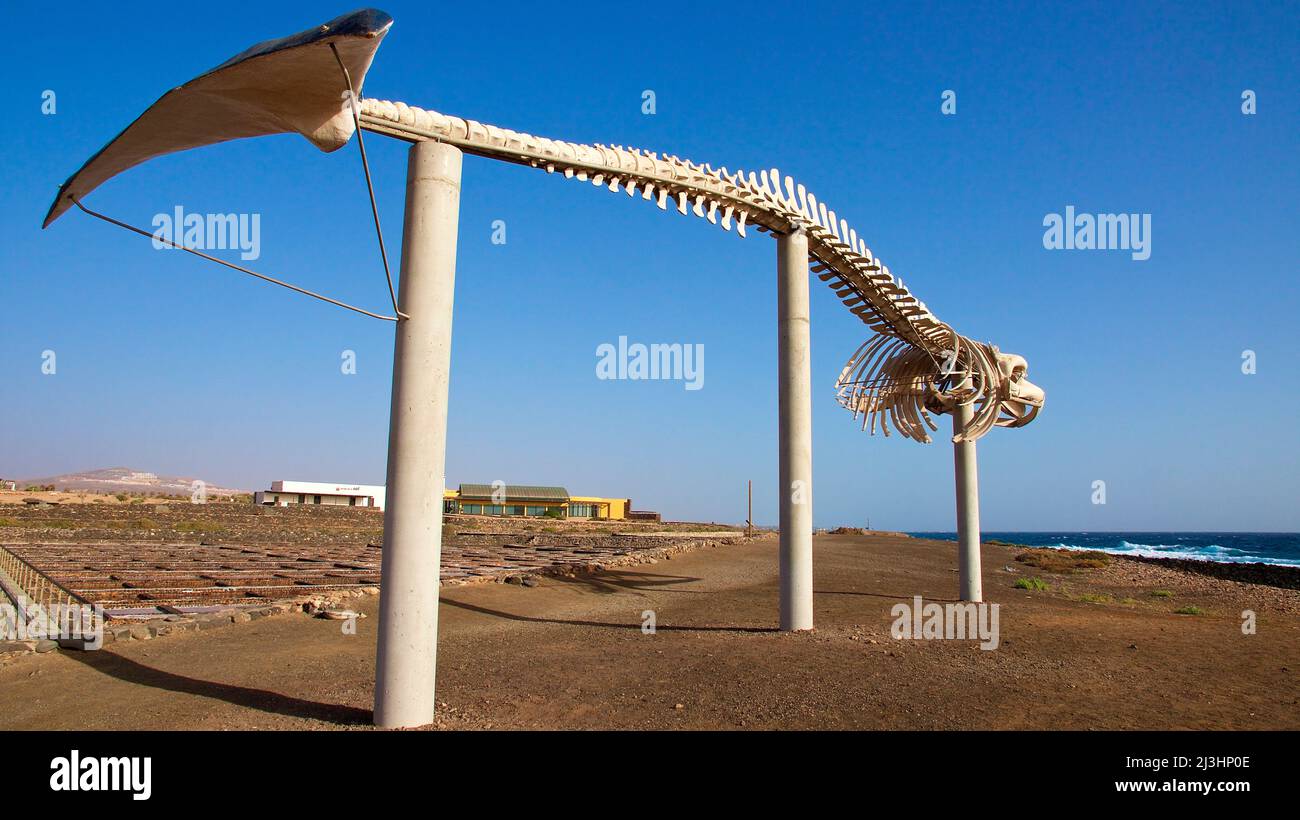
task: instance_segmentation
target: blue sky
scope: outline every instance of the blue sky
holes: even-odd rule
[[[831,205],[938,316],[962,332],[1026,356],[1049,405],[1030,427],[994,431],[979,443],[983,523],[987,530],[1300,530],[1296,273],[1300,250],[1300,15],[1295,4],[1018,4],[673,5],[475,6],[394,2],[382,6],[396,21],[366,82],[365,92],[544,136],[638,146],[733,168],[781,167]],[[67,3],[41,7],[40,25],[9,41],[8,126],[3,131],[0,389],[0,475],[23,478],[120,464],[252,489],[278,478],[383,482],[393,327],[271,287],[72,212],[44,232],[38,227],[59,183],[160,95],[259,40],[291,34],[351,9],[333,4],[170,4],[166,22],[149,10]],[[741,521],[751,478],[758,523],[776,521],[775,244],[760,233],[741,240],[702,221],[561,178],[467,156],[460,225],[447,482],[558,483],[575,493],[624,496],[675,519]],[[260,213],[262,254],[253,267],[356,303],[385,310],[387,300],[355,145],[326,156],[295,135],[236,142],[157,159],[103,185],[86,204],[141,226],[170,211]],[[867,436],[833,398],[833,378],[867,332],[816,279],[812,282],[815,523],[933,531],[954,528],[951,446]],[[680,382],[598,381],[595,348],[618,339],[705,345],[705,389],[687,392]],[[1151,213],[1152,257],[1139,263],[1122,251],[1044,250],[1042,219],[1069,206],[1088,213]],[[372,134],[367,142],[393,259],[400,246],[405,147]],[[340,373],[341,351],[356,351],[357,374]],[[957,115],[940,113],[943,90],[957,92]],[[57,352],[57,374],[41,374],[42,350]],[[1241,113],[1242,90],[1256,92],[1257,114]],[[1107,481],[1107,504],[1092,504],[1093,481]],[[657,113],[641,114],[643,90],[655,90]],[[1257,374],[1240,372],[1245,349],[1256,351]],[[57,114],[41,114],[44,90],[56,92]],[[496,219],[507,223],[507,244],[490,242]]]

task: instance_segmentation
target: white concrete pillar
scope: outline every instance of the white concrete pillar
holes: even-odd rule
[[[780,513],[779,524],[780,628],[785,631],[813,629],[812,516],[812,445],[808,239],[803,229],[777,238],[778,266],[779,468]]]
[[[462,152],[453,146],[427,141],[414,143],[409,152],[399,304],[407,318],[397,321],[391,405],[374,717],[375,723],[386,728],[428,725],[434,718],[439,582],[451,337]]]
[[[956,499],[960,597],[962,601],[981,602],[982,595],[978,479],[975,440],[954,444],[954,463]],[[957,406],[953,413],[953,436],[959,435],[972,420],[974,413],[973,403]]]

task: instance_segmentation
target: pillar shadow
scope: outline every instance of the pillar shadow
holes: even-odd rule
[[[100,673],[128,683],[179,693],[196,695],[226,702],[237,706],[290,717],[318,720],[344,725],[371,725],[373,716],[372,710],[349,706],[311,701],[266,690],[197,679],[153,668],[108,651],[70,651],[61,653],[64,657],[77,661]]]
[[[586,626],[600,628],[638,630],[642,628],[640,622],[613,623],[588,620],[551,618],[516,614],[451,599],[444,596],[439,603],[476,613],[518,622],[545,623],[575,626]],[[708,626],[656,625],[656,632],[725,632],[748,633],[775,633],[780,631],[774,627]]]
[[[911,603],[916,595],[899,595],[858,591],[824,590],[814,590],[814,595],[842,595],[870,597],[907,602]],[[936,602],[941,603],[960,603],[959,599],[942,598],[922,595],[924,603]]]
[[[704,594],[703,590],[669,589],[674,586],[702,580],[693,576],[676,576],[638,572],[624,572],[607,570],[596,574],[586,575],[580,574],[572,577],[561,575],[543,575],[547,580],[556,582],[585,587],[602,594],[610,594],[622,591],[667,591],[694,594]]]

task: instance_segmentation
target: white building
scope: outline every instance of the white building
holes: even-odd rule
[[[254,503],[273,506],[312,505],[367,507],[383,509],[385,501],[385,485],[346,485],[331,483],[277,480],[273,481],[269,490],[254,493]]]

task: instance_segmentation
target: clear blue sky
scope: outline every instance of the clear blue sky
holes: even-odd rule
[[[398,1],[381,6],[395,18],[364,92],[549,137],[640,146],[732,168],[781,167],[837,209],[943,321],[1027,357],[1049,405],[1032,426],[993,432],[978,445],[985,529],[1299,530],[1300,384],[1296,275],[1300,253],[1300,8],[1295,4],[850,4],[482,6]],[[3,131],[3,278],[0,293],[0,474],[19,478],[122,464],[252,489],[279,478],[383,482],[393,326],[335,309],[181,254],[73,212],[43,233],[38,227],[59,183],[161,94],[259,40],[294,33],[351,9],[334,3],[169,4],[165,10],[60,2],[8,42],[7,124]],[[775,243],[759,233],[742,240],[704,223],[577,182],[472,157],[465,160],[454,340],[447,481],[565,484],[574,493],[624,496],[673,518],[742,521],[746,479],[754,479],[757,521],[776,521]],[[170,210],[260,213],[262,254],[254,267],[380,310],[387,302],[355,146],[325,156],[294,135],[234,142],[155,160],[104,185],[87,204],[140,225]],[[813,280],[815,522],[920,530],[953,529],[952,447],[867,436],[833,399],[833,378],[868,331]],[[618,339],[704,344],[705,386],[595,379],[596,347]],[[1065,210],[1152,214],[1152,256],[1142,263],[1123,252],[1044,250],[1042,218]],[[405,146],[371,135],[368,144],[393,258],[400,247]],[[342,350],[357,351],[358,374],[340,374]],[[957,115],[940,114],[943,90],[957,91]],[[1257,92],[1258,114],[1241,114],[1242,90]],[[57,352],[57,375],[41,375],[41,352]],[[1242,350],[1257,351],[1258,373],[1241,374]],[[657,92],[657,115],[641,114],[642,90]],[[1107,505],[1091,504],[1092,481],[1107,481]],[[507,245],[490,243],[495,219],[507,222]],[[57,92],[57,114],[41,114],[43,90]]]

